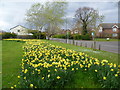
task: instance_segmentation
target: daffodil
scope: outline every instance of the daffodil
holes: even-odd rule
[[[32,84],[30,84],[30,86],[32,89],[34,85]]]
[[[98,72],[96,69],[95,72]]]
[[[42,77],[42,80],[44,80],[44,77]]]
[[[114,69],[109,70],[112,71],[114,71]]]
[[[20,76],[16,76],[19,78],[20,78]]]
[[[103,77],[103,80],[106,80],[106,77]]]
[[[50,75],[50,73],[48,76],[49,79]]]
[[[14,87],[11,87],[12,90]]]
[[[16,87],[16,85],[13,86]]]
[[[60,79],[62,77],[58,76],[57,75],[57,79]]]
[[[115,77],[119,76],[117,75],[119,74],[115,74]]]

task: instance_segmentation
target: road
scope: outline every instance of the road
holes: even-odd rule
[[[119,53],[120,55],[120,51],[119,44],[120,46],[120,41],[96,41],[96,46],[95,44],[96,48],[97,49],[101,50],[115,53]],[[59,41],[65,43],[66,43],[66,42],[70,44],[73,44],[73,41],[75,45],[81,46],[91,48],[95,47],[94,46],[94,41],[90,41],[78,40],[73,40],[75,41],[71,40],[61,39],[55,38],[51,38],[49,39]]]

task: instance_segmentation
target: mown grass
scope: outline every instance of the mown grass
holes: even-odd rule
[[[61,46],[65,48],[74,50],[79,52],[83,52],[89,55],[90,56],[95,57],[93,58],[98,58],[99,60],[103,60],[104,59],[109,61],[110,62],[118,64],[119,62],[118,61],[118,57],[120,54],[118,54],[110,52],[100,50],[96,50],[96,51],[90,48],[82,47],[69,44],[59,42],[50,40],[44,40],[51,44],[58,45],[56,46]]]
[[[0,39],[0,90],[2,87],[2,41]]]
[[[22,47],[23,43],[12,41],[2,41],[2,88],[10,88],[12,84],[18,83],[16,82],[18,81],[17,76],[19,75],[20,65],[22,57]]]
[[[95,38],[95,41],[116,41],[120,41],[120,39],[115,39],[109,38],[111,39],[107,40],[107,38]]]
[[[3,41],[3,48],[2,46],[3,52],[2,50],[3,56],[2,54],[3,60],[3,64],[2,62],[3,68],[2,67],[3,73],[3,80],[2,78],[3,82],[3,88],[9,88],[10,86],[15,84],[16,82],[17,84],[18,78],[17,80],[17,75],[19,75],[20,63],[21,63],[22,55],[22,47],[23,43],[12,41]],[[67,44],[59,42],[48,40],[43,40],[46,41],[51,44],[53,44],[59,46],[65,47],[65,48],[74,50],[79,52],[83,52],[89,55],[90,56],[92,56],[98,58],[99,60],[106,59],[111,62],[116,63],[118,63],[118,54],[113,53],[109,52],[101,51],[94,51],[91,49],[83,47],[73,45],[69,44]],[[93,74],[86,73],[84,72],[79,71],[75,73],[73,77],[71,82],[67,83],[65,86],[65,88],[101,88],[100,84],[97,81]]]
[[[59,46],[65,47],[65,48],[74,50],[79,52],[83,52],[89,55],[90,56],[97,58],[100,60],[106,59],[107,60],[110,62],[118,64],[118,56],[119,56],[118,54],[104,51],[100,51],[100,50],[95,51],[92,49],[84,47],[77,46],[69,44],[67,44],[55,41],[48,40],[44,40],[51,44],[53,44]],[[64,87],[71,88],[101,88],[100,84],[99,84],[94,76],[94,74],[85,73],[80,71],[76,73],[75,73],[73,77],[72,82],[70,82]]]

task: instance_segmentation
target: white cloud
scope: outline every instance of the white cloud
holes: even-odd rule
[[[118,2],[120,0],[0,0],[3,2],[41,2],[52,1],[50,2],[55,1],[61,1],[74,2]]]
[[[2,2],[0,2],[0,28],[5,29],[3,30],[8,30],[13,27],[17,25],[18,24],[22,24],[24,23],[24,19],[25,15],[27,9],[29,9],[31,5],[35,2],[36,2],[40,1],[39,2],[42,0],[2,0]],[[69,3],[69,5],[67,11],[67,15],[66,17],[70,18],[74,17],[75,11],[80,7],[86,6],[91,7],[95,8],[93,9],[97,9],[101,12],[99,13],[105,15],[105,19],[104,22],[117,22],[118,16],[118,7],[116,2],[97,2],[97,1],[92,3],[90,2],[73,2]],[[83,0],[79,0],[82,1],[83,1]],[[44,0],[46,1],[48,0]],[[105,0],[107,1],[109,0]],[[85,1],[87,0],[84,0]]]

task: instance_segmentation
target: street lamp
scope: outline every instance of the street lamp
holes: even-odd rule
[[[93,41],[94,41],[94,51],[96,49],[96,45],[95,36],[95,31],[96,30],[92,29],[92,33],[91,33]]]
[[[74,44],[74,29],[73,31],[73,46]],[[73,25],[74,25],[75,17],[72,17],[73,21]]]
[[[68,43],[68,37],[69,39],[68,34],[67,25],[68,21],[67,23],[67,16],[66,18],[66,43]]]

